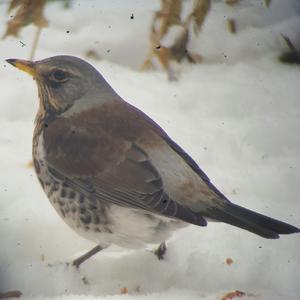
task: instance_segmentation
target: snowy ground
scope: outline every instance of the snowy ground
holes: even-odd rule
[[[60,4],[50,4],[46,12],[51,25],[44,32],[35,58],[39,59],[58,54],[69,54],[84,57],[84,52],[90,49],[98,51],[103,60],[90,60],[125,99],[142,109],[166,129],[169,134],[193,156],[220,190],[236,203],[300,226],[299,184],[300,180],[300,71],[299,67],[279,64],[276,58],[285,47],[278,37],[280,33],[286,34],[294,41],[300,41],[300,2],[273,0],[270,10],[265,9],[260,0],[246,1],[238,8],[226,7],[223,2],[214,4],[199,40],[191,44],[192,48],[200,52],[205,59],[201,66],[182,65],[179,82],[167,82],[165,74],[160,71],[141,73],[136,70],[147,51],[147,36],[152,13],[159,5],[158,1],[107,1],[77,1],[71,10],[60,10]],[[21,290],[23,299],[148,299],[221,299],[225,293],[235,290],[244,291],[247,295],[242,299],[300,299],[300,235],[285,236],[278,240],[266,240],[247,232],[222,224],[211,224],[206,228],[191,226],[176,233],[168,243],[169,247],[165,261],[158,261],[149,250],[132,251],[111,248],[87,261],[79,270],[66,266],[66,262],[95,246],[73,233],[56,214],[43,193],[28,162],[31,158],[31,139],[34,117],[38,102],[35,84],[29,77],[8,65],[3,59],[13,57],[28,58],[34,31],[33,27],[27,27],[19,39],[9,38],[0,42],[0,108],[0,238],[0,291]],[[234,15],[237,19],[239,34],[233,37],[227,32],[223,20]],[[0,23],[4,32],[5,5],[0,4]],[[231,265],[225,264],[228,257],[234,261]]]

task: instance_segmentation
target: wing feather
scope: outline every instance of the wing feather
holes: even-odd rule
[[[111,134],[105,131],[100,128],[96,128],[97,132],[95,135],[89,128],[80,127],[80,130],[75,130],[65,121],[60,121],[63,128],[47,129],[46,134],[44,136],[46,153],[49,165],[49,170],[54,177],[58,180],[62,180],[75,190],[96,201],[104,201],[120,206],[143,210],[161,215],[180,219],[187,222],[199,225],[205,226],[206,222],[203,217],[195,213],[190,209],[177,202],[170,198],[164,190],[163,181],[158,172],[151,162],[145,151],[134,143],[125,140],[119,137],[112,137]],[[101,139],[108,143],[109,147],[102,142],[98,143],[95,140],[95,136]],[[86,147],[85,142],[90,146]],[[52,144],[54,140],[57,144]],[[52,143],[50,148],[49,141]]]

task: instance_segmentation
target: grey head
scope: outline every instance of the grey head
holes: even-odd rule
[[[37,82],[39,92],[40,102],[46,112],[49,112],[57,115],[74,113],[98,104],[102,104],[113,98],[119,98],[118,96],[102,76],[92,65],[81,59],[73,56],[60,55],[33,62],[15,59],[6,60],[11,64],[24,71],[31,74]]]

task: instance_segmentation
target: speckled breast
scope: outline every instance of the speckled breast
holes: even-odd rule
[[[91,240],[95,240],[97,239],[90,236],[97,235],[102,232],[111,233],[109,226],[110,221],[108,215],[108,204],[85,197],[83,194],[76,191],[69,185],[66,179],[55,176],[49,167],[45,158],[42,133],[35,141],[33,144],[33,157],[34,167],[38,178],[45,192],[51,203],[58,213],[71,228],[84,237]]]

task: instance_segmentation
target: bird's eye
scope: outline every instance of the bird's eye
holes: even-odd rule
[[[66,72],[62,70],[58,69],[59,70],[54,70],[50,75],[50,79],[51,79],[58,82],[62,82],[66,80],[67,76]]]

